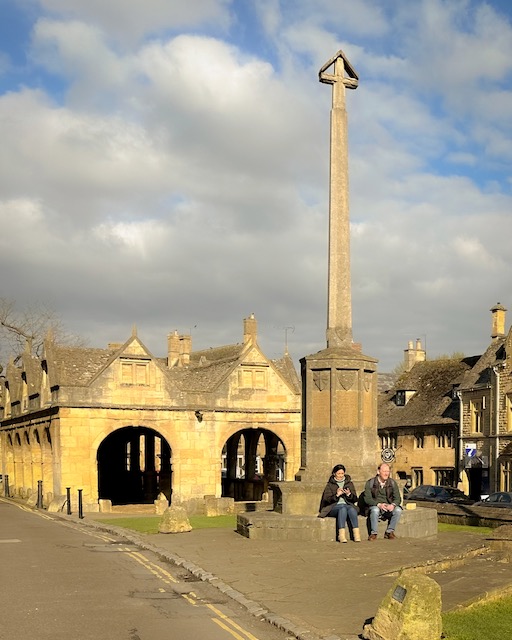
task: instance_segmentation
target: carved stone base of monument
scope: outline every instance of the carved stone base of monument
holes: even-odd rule
[[[303,468],[297,476],[303,482],[321,482],[326,483],[335,464],[343,463],[356,486],[357,491],[361,492],[367,479],[375,475],[378,462],[377,413],[377,377],[376,360],[362,354],[356,345],[352,344],[345,347],[329,348],[301,359],[303,396],[304,400],[303,435],[305,441],[303,455]]]

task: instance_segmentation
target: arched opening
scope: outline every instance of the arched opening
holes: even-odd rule
[[[264,498],[268,488],[268,483],[284,480],[285,475],[286,451],[283,443],[279,437],[271,431],[264,429],[243,429],[232,435],[226,442],[222,451],[222,497],[231,497],[238,501],[260,501]]]
[[[107,436],[98,449],[97,459],[98,463],[98,479],[99,499],[110,499],[113,505],[152,503],[162,492],[170,502],[171,498],[171,449],[166,440],[157,432],[149,428],[132,426],[120,429]]]

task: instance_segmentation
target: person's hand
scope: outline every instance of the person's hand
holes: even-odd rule
[[[348,496],[352,493],[351,492],[349,488],[345,488],[344,490],[343,488],[343,492]]]

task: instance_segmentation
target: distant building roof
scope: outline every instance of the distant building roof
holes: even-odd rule
[[[379,394],[378,407],[378,429],[397,427],[448,424],[453,424],[458,421],[458,402],[454,401],[453,390],[458,387],[466,373],[471,370],[478,358],[449,359],[441,359],[419,362],[408,372],[402,374],[388,391]],[[396,393],[401,390],[414,391],[409,400],[402,406],[396,403]]]

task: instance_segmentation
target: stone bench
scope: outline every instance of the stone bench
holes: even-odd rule
[[[285,515],[272,511],[256,513],[242,513],[237,515],[237,531],[240,535],[252,539],[313,541],[318,542],[331,542],[336,540],[336,523],[334,518],[320,518],[315,516],[297,515]],[[437,536],[437,511],[430,509],[418,508],[413,510],[404,510],[397,531],[397,536],[403,538],[431,538]],[[367,538],[367,521],[365,517],[359,516],[359,524],[362,540]],[[387,523],[379,522],[379,537],[383,537]]]

